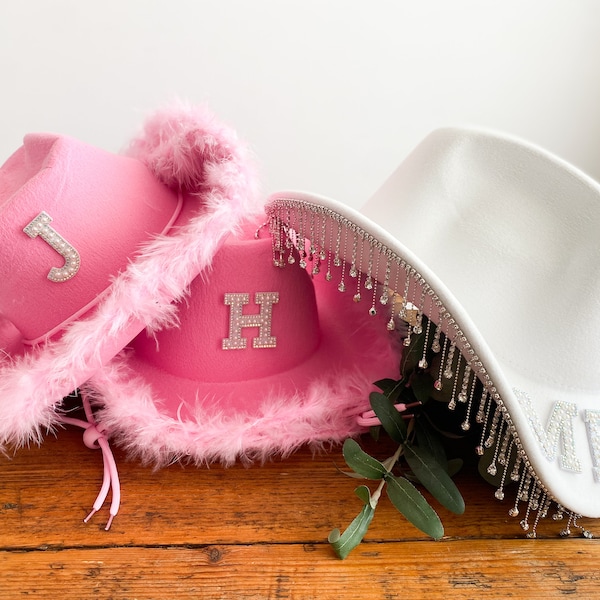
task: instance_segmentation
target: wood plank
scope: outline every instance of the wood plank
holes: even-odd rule
[[[323,545],[219,545],[197,548],[130,548],[57,550],[42,552],[8,553],[1,557],[3,598],[47,598],[59,594],[63,600],[88,598],[153,599],[188,597],[211,599],[253,598],[259,599],[352,598],[447,598],[457,599],[490,598],[556,598],[568,595],[588,599],[600,597],[600,578],[597,567],[600,556],[600,544],[591,542],[583,549],[580,541],[480,540],[465,540],[450,542],[394,542],[366,544],[346,561],[331,560],[331,550]]]
[[[344,463],[339,451],[315,456],[307,449],[283,461],[276,460],[263,466],[200,469],[175,465],[157,472],[128,460],[116,450],[122,482],[123,504],[110,532],[103,531],[108,514],[107,508],[96,515],[91,523],[85,524],[81,521],[89,511],[100,484],[102,458],[82,445],[78,432],[63,431],[57,439],[49,438],[42,447],[21,451],[10,461],[0,461],[0,548],[65,547],[103,545],[151,545],[290,542],[295,543],[323,543],[332,527],[344,528],[360,510],[360,503],[352,492],[357,482],[337,472],[336,466]],[[501,503],[494,499],[493,490],[471,469],[467,469],[456,480],[466,500],[466,513],[458,517],[437,506],[449,538],[523,537],[517,519],[508,517],[509,501]],[[381,500],[368,535],[369,540],[425,540],[425,536],[405,521],[385,498]],[[540,535],[555,538],[561,526],[549,519],[540,528]]]

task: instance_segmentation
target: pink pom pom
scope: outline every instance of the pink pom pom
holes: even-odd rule
[[[160,181],[172,188],[184,190],[188,192],[199,192],[209,187],[228,188],[228,181],[241,179],[252,180],[247,169],[248,159],[246,151],[233,130],[218,122],[212,113],[204,107],[192,107],[180,102],[156,111],[146,120],[141,136],[131,142],[128,154],[144,162]],[[219,172],[219,178],[214,177]]]

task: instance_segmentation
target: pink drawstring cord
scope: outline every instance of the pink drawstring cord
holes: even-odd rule
[[[111,487],[112,487],[112,494],[109,519],[104,530],[109,531],[114,518],[118,512],[120,504],[120,484],[117,466],[102,425],[96,422],[87,396],[82,393],[82,402],[87,421],[70,417],[62,416],[60,422],[84,429],[83,438],[84,444],[91,449],[101,449],[103,457],[103,480],[101,488],[95,501],[91,512],[85,517],[84,522],[88,522],[96,512],[98,512],[104,503]]]
[[[369,410],[356,417],[357,424],[362,427],[371,427],[381,425],[380,421],[373,410]],[[420,401],[407,404],[400,403],[393,405],[398,412],[403,412],[410,408],[421,405]],[[406,420],[412,419],[415,416],[412,414],[401,415]]]

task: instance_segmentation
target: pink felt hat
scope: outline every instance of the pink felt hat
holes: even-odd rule
[[[309,247],[333,252],[341,264],[363,272],[363,279],[378,289],[376,304],[387,301],[388,287],[400,294],[404,301],[392,311],[418,310],[415,328],[425,338],[420,365],[429,379],[431,394],[447,391],[448,406],[464,430],[478,431],[477,453],[487,457],[487,472],[497,478],[496,499],[507,501],[507,512],[518,519],[529,537],[535,537],[539,521],[552,513],[557,521],[568,515],[561,534],[567,535],[577,524],[577,515],[600,518],[600,280],[597,275],[600,265],[600,185],[565,161],[530,143],[508,135],[476,129],[448,128],[435,131],[422,141],[359,212],[335,200],[301,192],[285,191],[272,195],[266,207],[277,237],[289,232],[293,239],[309,239]],[[335,281],[341,280],[339,269],[332,274]]]
[[[284,269],[273,265],[272,241],[268,231],[250,222],[240,236],[231,236],[214,258],[210,272],[193,280],[188,297],[177,305],[178,327],[136,337],[128,349],[91,378],[84,388],[99,406],[96,416],[115,441],[146,462],[160,466],[179,459],[199,464],[216,461],[228,464],[237,459],[264,459],[276,454],[286,455],[303,444],[323,445],[366,430],[360,415],[369,409],[369,393],[378,379],[398,376],[399,356],[397,344],[378,318],[366,318],[351,299],[310,276],[305,269]],[[302,261],[293,251],[289,260]]]
[[[128,156],[115,155],[64,136],[48,134],[26,135],[23,145],[0,168],[0,231],[3,241],[0,251],[0,344],[3,350],[0,365],[0,447],[21,445],[40,440],[44,432],[60,422],[60,402],[105,364],[145,327],[155,330],[174,322],[173,301],[183,297],[191,281],[205,270],[225,238],[257,207],[253,174],[244,148],[231,130],[219,123],[207,110],[179,105],[159,111],[148,119],[143,134],[132,142]]]

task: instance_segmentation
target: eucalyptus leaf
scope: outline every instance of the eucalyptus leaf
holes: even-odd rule
[[[443,526],[439,517],[420,492],[404,477],[395,477],[389,474],[386,478],[387,485],[386,488],[387,494],[391,502],[402,515],[417,528],[436,540],[442,538],[444,534]]]
[[[403,388],[404,384],[402,381],[397,381],[389,378],[376,381],[374,384],[376,386],[389,398],[393,401],[397,400]]]
[[[416,399],[424,405],[431,397],[435,390],[433,377],[427,372],[415,372],[410,379],[410,385],[413,393]]]
[[[463,514],[465,507],[464,501],[458,489],[448,474],[445,467],[439,464],[430,452],[422,448],[415,446],[406,445],[404,449],[404,455],[409,466],[415,475],[427,490],[445,507],[456,514]]]
[[[392,401],[383,394],[373,391],[370,395],[370,401],[371,407],[385,430],[392,439],[399,443],[405,443],[407,435],[407,426],[399,412],[396,409]]]
[[[365,504],[371,504],[371,493],[369,488],[365,485],[361,485],[354,490],[356,496]]]
[[[345,531],[341,535],[339,529],[334,529],[329,535],[328,540],[339,558],[345,559],[354,548],[359,545],[366,533],[374,515],[374,510],[369,504],[365,504],[360,512],[351,523]]]
[[[362,450],[357,442],[353,439],[349,438],[343,443],[343,455],[346,462],[349,467],[358,474],[368,479],[377,480],[381,480],[385,475],[388,472],[382,463]]]
[[[443,444],[433,428],[426,420],[418,419],[415,424],[416,438],[418,446],[427,451],[432,455],[436,462],[442,466],[447,467],[447,456]]]

